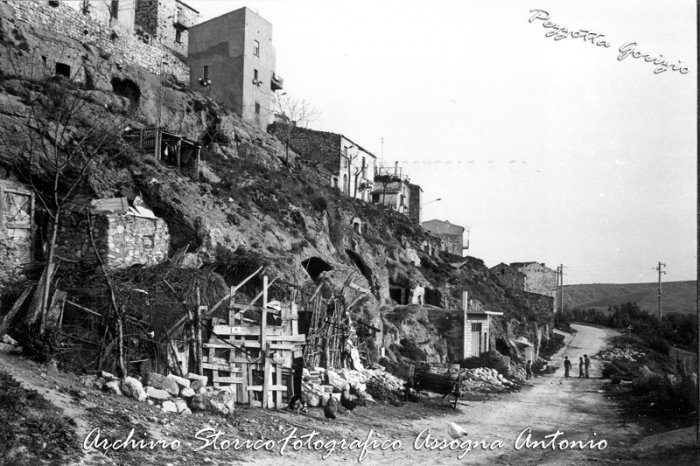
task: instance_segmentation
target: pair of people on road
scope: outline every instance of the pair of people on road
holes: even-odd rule
[[[590,360],[586,354],[581,358],[579,358],[579,378],[589,378],[589,374]],[[569,377],[572,364],[568,357],[569,356],[565,356],[564,361],[565,374],[565,378]]]

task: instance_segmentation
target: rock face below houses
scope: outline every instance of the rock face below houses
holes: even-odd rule
[[[135,63],[115,59],[96,43],[86,44],[17,19],[9,5],[0,3],[0,67],[0,136],[5,137],[23,122],[19,115],[30,110],[30,96],[45,91],[35,78],[17,70],[16,63],[28,64],[58,44],[79,52],[74,61],[90,79],[71,92],[85,103],[73,119],[71,131],[82,134],[99,124],[126,118],[133,129],[156,124],[160,98],[163,94],[162,121],[172,131],[202,143],[202,164],[212,176],[196,180],[137,148],[116,160],[107,157],[89,173],[82,193],[98,198],[114,197],[125,191],[139,193],[155,214],[166,222],[170,238],[170,255],[184,247],[199,257],[190,263],[199,263],[220,273],[229,285],[235,285],[259,265],[266,265],[269,276],[280,277],[269,298],[283,300],[313,293],[322,280],[354,300],[365,294],[351,310],[353,320],[362,322],[363,348],[374,362],[383,346],[390,358],[411,356],[434,361],[447,360],[446,344],[419,306],[403,315],[397,304],[418,303],[459,310],[463,290],[489,310],[506,313],[494,323],[491,338],[505,352],[518,351],[507,341],[523,334],[532,342],[542,340],[542,330],[552,317],[537,315],[499,284],[480,260],[449,255],[424,246],[431,241],[424,230],[400,214],[345,196],[331,187],[323,167],[302,161],[293,154],[286,165],[284,144],[272,136],[262,132],[170,76],[162,79]],[[11,165],[17,157],[0,144],[0,164]],[[242,293],[254,294],[257,283],[254,279]],[[357,218],[362,222],[361,234],[352,227]]]

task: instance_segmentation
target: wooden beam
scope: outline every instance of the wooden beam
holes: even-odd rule
[[[270,385],[268,388],[269,391],[287,391],[287,387],[288,386],[275,384],[276,385]],[[261,385],[253,385],[247,387],[248,392],[249,391],[263,391],[263,386]]]
[[[244,384],[244,379],[241,377],[220,377],[214,376],[212,380],[216,383],[240,384]]]
[[[203,369],[217,370],[220,371],[236,373],[240,373],[243,369],[235,367],[232,365],[219,364],[209,363],[202,363]]]
[[[253,327],[243,326],[217,325],[214,325],[212,329],[214,334],[218,335],[235,336],[254,336],[261,335],[262,330],[262,326],[257,326]],[[283,332],[282,329],[273,327],[272,329],[268,327],[265,331],[266,335],[282,336]]]

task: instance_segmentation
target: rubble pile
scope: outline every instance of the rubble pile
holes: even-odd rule
[[[629,345],[628,345],[623,348],[619,347],[608,349],[596,355],[592,356],[592,358],[608,361],[612,361],[619,360],[617,361],[635,362],[641,357],[645,355],[645,353],[638,350]]]
[[[137,378],[127,377],[121,380],[112,374],[103,371],[98,375],[87,375],[80,378],[83,385],[92,388],[107,391],[115,395],[131,397],[141,402],[160,406],[163,411],[188,415],[195,411],[208,411],[225,415],[234,411],[236,398],[235,392],[227,388],[216,389],[212,387],[207,387],[207,377],[189,373],[185,378],[172,375],[165,376],[153,372],[148,374],[143,382]]]
[[[372,400],[372,396],[367,393],[367,383],[378,374],[392,379],[392,387],[396,386],[399,389],[403,387],[403,381],[387,373],[379,365],[380,369],[370,369],[356,370],[344,369],[334,370],[317,367],[311,370],[305,368],[303,372],[302,387],[307,396],[307,402],[309,406],[316,407],[325,406],[332,395],[338,400],[343,390],[352,387],[356,390],[364,395],[366,399]]]
[[[476,368],[474,369],[463,369],[460,371],[463,376],[462,385],[462,390],[465,391],[481,390],[506,389],[510,389],[516,387],[516,384],[505,378],[503,374],[499,373],[496,369],[490,368]]]

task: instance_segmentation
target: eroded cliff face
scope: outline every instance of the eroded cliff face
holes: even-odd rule
[[[354,296],[367,295],[351,311],[352,316],[379,330],[370,334],[373,359],[381,347],[387,348],[389,357],[404,356],[444,362],[449,355],[443,338],[429,322],[423,304],[459,309],[462,291],[466,290],[487,309],[506,313],[502,322],[495,322],[493,338],[503,340],[502,348],[511,349],[507,341],[518,334],[541,340],[544,319],[530,316],[529,308],[502,288],[479,259],[424,252],[427,232],[400,214],[348,197],[330,186],[330,174],[321,166],[304,162],[293,154],[287,162],[283,143],[170,77],[159,77],[134,64],[118,62],[98,47],[39,31],[13,20],[12,12],[0,3],[0,80],[0,131],[10,132],[26,122],[21,116],[30,111],[36,96],[47,91],[39,78],[28,71],[46,49],[61,45],[72,53],[86,80],[71,93],[85,104],[70,123],[76,135],[106,121],[127,119],[131,128],[154,126],[159,120],[168,131],[203,143],[201,177],[193,180],[136,147],[119,157],[96,165],[87,176],[83,191],[99,198],[119,196],[126,192],[140,195],[155,214],[167,222],[171,240],[171,254],[187,246],[189,264],[212,268],[223,275],[230,286],[240,279],[237,267],[244,261],[267,266],[268,273],[282,284],[274,288],[272,298],[285,299],[295,296],[293,290],[312,289],[323,281]],[[0,147],[0,162],[8,165],[19,160],[4,147]],[[359,233],[352,225],[358,218],[362,224]]]

